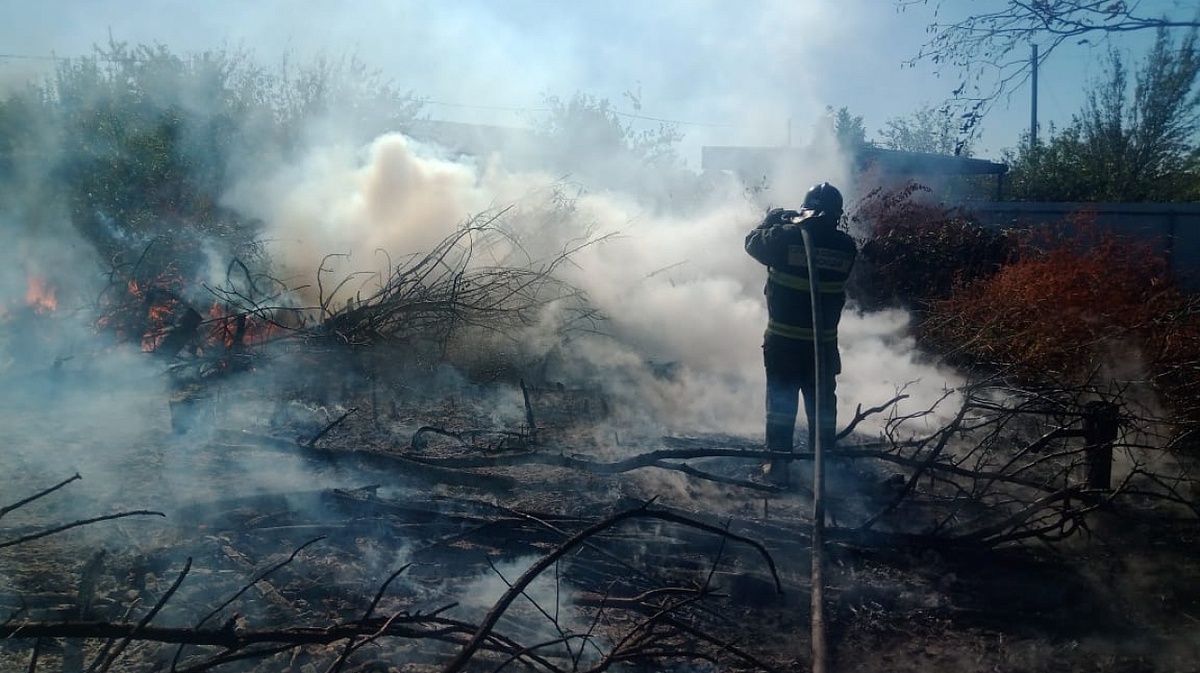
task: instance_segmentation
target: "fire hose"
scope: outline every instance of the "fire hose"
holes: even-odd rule
[[[814,417],[808,421],[817,425],[811,435],[813,439],[813,511],[811,575],[811,635],[813,659],[813,673],[826,673],[826,640],[823,604],[823,544],[825,520],[824,491],[823,433],[821,420],[831,411],[825,408],[827,402],[825,372],[826,365],[821,336],[824,332],[819,291],[819,274],[815,261],[810,231],[807,226],[801,223],[801,234],[805,250],[805,256],[808,273],[813,332],[815,389]]]

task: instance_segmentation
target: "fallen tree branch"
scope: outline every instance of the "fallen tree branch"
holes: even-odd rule
[[[439,616],[443,609],[427,614],[402,612],[370,619],[336,623],[321,627],[296,627],[276,629],[244,629],[228,624],[216,629],[200,629],[180,627],[157,627],[142,623],[77,621],[12,623],[0,625],[0,639],[110,639],[128,639],[132,641],[221,648],[221,653],[188,667],[175,669],[179,673],[199,673],[236,661],[266,657],[300,647],[329,645],[355,638],[375,639],[389,637],[413,640],[434,640],[461,646],[468,641],[467,636],[476,630],[476,625]],[[481,649],[509,654],[523,650],[523,646],[500,634],[491,634]]]
[[[371,642],[379,635],[385,632],[397,615],[392,616],[376,632],[375,637],[369,637],[361,644],[356,644],[356,637],[351,637],[347,639],[341,655],[329,668],[329,673],[339,673],[351,654],[361,646]],[[371,617],[392,582],[408,569],[412,564],[406,564],[389,575],[379,588],[360,621],[365,622]]]
[[[135,510],[80,520],[10,540],[0,542],[0,548],[6,548],[59,533],[71,529],[99,522],[135,516],[153,516],[166,517],[165,513],[148,510]]]
[[[67,638],[101,639],[133,637],[140,641],[199,646],[211,646],[234,650],[260,644],[319,645],[337,643],[345,639],[378,633],[387,622],[391,622],[384,631],[384,635],[408,638],[423,638],[445,632],[470,632],[463,623],[450,621],[428,615],[403,614],[331,624],[323,627],[296,627],[276,629],[246,629],[227,627],[200,629],[188,627],[158,627],[126,622],[74,621],[48,622],[24,622],[0,624],[0,639]],[[423,624],[430,628],[420,628]]]
[[[722,476],[694,468],[685,463],[669,463],[661,461],[657,461],[647,466],[668,470],[677,471],[696,478],[737,487],[777,494],[790,492],[791,489],[763,482],[759,482]],[[811,491],[800,484],[799,489],[811,495]]]
[[[77,473],[57,484],[35,494],[10,505],[0,508],[0,517],[2,517],[10,512],[56,491],[77,480],[82,479],[81,475]]]
[[[607,669],[615,663],[622,660],[653,659],[657,657],[670,656],[679,656],[678,649],[668,652],[656,653],[648,650],[646,646],[649,642],[660,640],[651,638],[653,627],[664,621],[675,612],[686,605],[702,600],[709,593],[707,588],[702,588],[677,601],[657,606],[645,606],[650,609],[645,619],[636,624],[615,643],[609,653],[593,667],[588,669],[588,673],[598,673]],[[689,653],[691,657],[706,659],[713,663],[712,659],[699,653]],[[662,642],[655,642],[657,646]]]
[[[869,408],[864,411],[861,404],[856,405],[856,411],[854,416],[843,430],[836,434],[835,439],[839,441],[851,435],[856,427],[864,420],[874,414],[881,413],[909,397],[907,394],[898,394],[883,404]]]
[[[268,436],[238,431],[216,430],[216,437],[238,444],[252,443],[260,447],[275,449],[291,454],[300,451],[306,458],[319,459],[335,465],[352,464],[359,469],[366,467],[383,471],[395,478],[413,478],[430,482],[474,488],[506,491],[517,487],[516,479],[500,475],[469,473],[419,461],[408,455],[362,449],[331,449],[320,447],[306,447],[302,443]]]
[[[125,650],[133,639],[139,635],[140,630],[145,628],[150,622],[161,610],[178,589],[191,569],[192,560],[189,556],[186,561],[185,566],[173,583],[145,616],[138,622],[133,630],[125,636],[107,656],[102,666],[98,669],[98,673],[106,673]]]
[[[229,598],[208,613],[198,621],[195,628],[198,629],[230,605],[259,582],[290,563],[298,556],[300,552],[309,546],[325,538],[325,536],[319,536],[304,543],[295,549],[288,558],[274,565],[260,573],[242,587]],[[184,645],[180,645],[172,660],[171,670],[174,671],[184,649]]]
[[[790,453],[740,449],[660,449],[612,462],[598,462],[566,455],[536,452],[495,456],[459,456],[435,458],[405,454],[404,459],[427,466],[452,469],[473,469],[541,465],[574,469],[596,474],[618,474],[648,467],[680,469],[678,465],[662,462],[670,460],[691,460],[709,458],[743,458],[749,461],[759,461],[784,458],[796,461],[812,461],[815,455],[811,452],[798,452]],[[1054,489],[1037,481],[1010,478],[1006,474],[974,470],[947,463],[927,464],[926,459],[919,459],[887,451],[867,449],[838,448],[830,453],[830,459],[874,459],[903,466],[950,473],[958,476],[984,478],[1049,491]],[[753,485],[755,489],[762,490],[761,485]],[[746,482],[737,485],[752,487]]]
[[[357,407],[351,408],[336,419],[327,425],[320,431],[314,435],[311,439],[304,443],[304,447],[310,449],[315,448],[315,444],[329,432],[345,421],[351,415],[357,411]]]
[[[863,530],[868,529],[889,513],[897,508],[913,490],[921,476],[935,465],[954,433],[950,431],[943,431],[939,440],[929,454],[914,471],[900,490],[884,508],[877,512],[860,525]],[[953,428],[961,424],[969,409],[965,404],[948,427]]]
[[[599,462],[559,453],[533,452],[492,456],[466,455],[436,458],[409,454],[403,456],[408,460],[430,466],[455,469],[472,469],[521,466],[534,464],[582,470],[595,474],[617,474],[647,467],[662,467],[662,461],[725,457],[745,458],[751,460],[791,458],[801,460],[813,458],[811,453],[794,453],[731,449],[660,449],[612,462]]]

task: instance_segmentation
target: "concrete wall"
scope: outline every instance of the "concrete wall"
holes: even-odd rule
[[[1191,291],[1200,291],[1200,204],[1184,203],[1037,203],[1015,202],[972,202],[963,205],[986,225],[1004,227],[1027,227],[1047,223],[1064,221],[1073,213],[1087,212],[1095,214],[1095,221],[1101,227],[1138,240],[1147,242],[1166,255],[1181,283]]]

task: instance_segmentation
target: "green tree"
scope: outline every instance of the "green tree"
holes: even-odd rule
[[[908,116],[892,118],[885,122],[885,128],[880,131],[883,146],[889,149],[916,152],[970,157],[972,153],[970,141],[960,139],[960,127],[947,107],[935,108],[927,103]]]
[[[551,142],[557,148],[554,153],[562,164],[575,164],[580,159],[603,157],[617,157],[651,166],[671,166],[679,159],[676,146],[683,136],[676,127],[668,122],[657,122],[653,128],[637,129],[607,98],[599,98],[583,92],[578,92],[567,100],[551,95],[544,98],[547,109],[544,118],[535,122],[536,131],[542,138]],[[634,94],[627,94],[637,112],[641,110],[640,99]]]
[[[1062,132],[1055,133],[1044,143],[1025,142],[1018,153],[1009,155],[1011,195],[1020,200],[1097,201],[1200,201],[1200,146],[1197,142],[1200,129],[1200,46],[1194,29],[1177,45],[1166,30],[1160,30],[1154,45],[1137,72],[1131,96],[1128,69],[1118,52],[1110,51],[1107,78],[1089,90],[1085,107]]]
[[[831,106],[826,106],[826,114],[832,119],[834,135],[842,151],[851,152],[870,145],[866,138],[866,130],[862,116],[856,116],[851,114],[846,106],[836,110]]]
[[[201,233],[235,247],[253,242],[254,228],[218,204],[238,160],[268,153],[285,155],[299,147],[307,125],[318,119],[335,119],[365,135],[396,127],[416,115],[421,103],[372,74],[358,60],[320,58],[307,67],[292,67],[286,60],[278,73],[270,73],[239,51],[220,50],[180,55],[161,45],[136,45],[114,42],[96,49],[92,56],[64,61],[45,87],[44,117],[56,124],[59,187],[76,225],[108,259],[119,249],[169,233],[173,241]]]
[[[0,100],[0,185],[7,185],[10,189],[0,190],[0,209],[8,202],[24,198],[24,187],[40,173],[44,172],[49,162],[45,149],[50,143],[53,135],[52,126],[45,121],[46,108],[42,89],[29,85],[7,92]]]
[[[48,87],[47,114],[57,125],[60,141],[57,178],[73,223],[107,260],[135,254],[159,236],[163,264],[175,264],[196,254],[181,254],[182,249],[198,246],[194,236],[208,234],[236,248],[253,240],[254,230],[217,205],[227,181],[230,158],[240,151],[254,152],[266,139],[259,135],[242,135],[239,125],[260,109],[264,117],[274,117],[237,79],[255,74],[240,56],[219,51],[181,57],[165,47],[114,43],[90,56],[63,62]]]
[[[610,101],[580,91],[566,100],[557,96],[545,96],[547,111],[543,119],[535,122],[535,129],[542,138],[550,140],[557,146],[560,157],[594,157],[600,155],[619,155],[653,166],[661,166],[678,160],[676,145],[682,136],[674,125],[662,121],[653,128],[636,129]],[[640,104],[635,104],[635,109],[640,109]]]
[[[692,195],[696,188],[694,176],[683,168],[677,149],[683,135],[674,124],[642,115],[640,97],[634,93],[625,93],[634,112],[620,112],[608,99],[577,91],[569,100],[550,95],[545,97],[546,111],[533,121],[534,134],[539,146],[535,160],[537,169],[548,167],[567,175],[586,189],[615,189],[639,196],[649,202],[661,201],[663,194]]]

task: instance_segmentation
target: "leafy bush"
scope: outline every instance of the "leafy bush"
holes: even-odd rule
[[[873,309],[897,304],[923,314],[931,302],[950,297],[956,286],[990,277],[1010,255],[1009,239],[1004,233],[987,229],[973,221],[964,211],[922,201],[916,197],[930,190],[913,182],[901,189],[872,191],[854,210],[851,220],[867,231],[854,288],[855,297],[864,308]]]
[[[375,79],[356,61],[338,63],[320,59],[310,68],[284,69],[278,74],[268,74],[241,52],[216,51],[180,56],[161,46],[131,46],[113,42],[91,57],[65,61],[45,89],[46,118],[55,122],[61,143],[58,177],[77,227],[107,256],[115,251],[113,223],[117,234],[145,233],[143,240],[158,234],[164,223],[184,222],[187,228],[201,230],[235,245],[252,242],[255,229],[218,205],[238,158],[287,153],[295,148],[307,124],[330,112],[333,105],[344,106],[354,128],[376,130],[411,119],[419,106],[412,97],[396,92],[388,83]]]
[[[965,362],[997,366],[1023,380],[1038,382],[1080,382],[1094,375],[1098,369],[1122,365],[1153,366],[1172,352],[1179,336],[1165,337],[1177,324],[1161,324],[1162,318],[1181,305],[1183,297],[1173,282],[1167,261],[1147,244],[1131,241],[1096,227],[1090,214],[1080,214],[1057,226],[1024,233],[1017,258],[990,277],[963,286],[950,297],[934,301],[921,333],[926,343]]]

